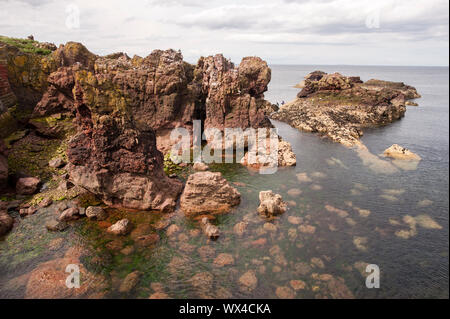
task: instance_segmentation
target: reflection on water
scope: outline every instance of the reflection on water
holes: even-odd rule
[[[402,68],[398,69],[345,67],[344,74],[403,81],[416,87],[423,97],[418,101],[421,107],[408,109],[405,118],[390,126],[366,131],[362,141],[368,149],[362,154],[310,134],[300,132],[283,123],[273,122],[282,137],[291,143],[297,156],[297,167],[280,169],[274,175],[261,175],[237,164],[211,165],[212,171],[220,171],[242,194],[242,203],[229,214],[218,217],[215,223],[222,231],[218,241],[210,241],[199,230],[198,224],[179,213],[164,216],[152,213],[132,213],[110,209],[108,221],[99,222],[80,220],[64,233],[50,233],[45,230],[45,220],[53,216],[52,208],[21,221],[9,236],[0,243],[0,297],[29,297],[40,290],[31,290],[30,283],[41,275],[54,273],[57,263],[44,264],[49,260],[65,260],[73,257],[84,265],[86,278],[95,278],[83,295],[66,297],[121,297],[136,298],[161,297],[182,298],[331,298],[448,297],[448,69],[428,68]],[[273,67],[273,80],[269,91],[271,100],[291,99],[290,81],[293,85],[316,67]],[[288,212],[271,221],[266,221],[256,213],[259,191],[270,190],[282,195],[289,206]],[[395,142],[409,148],[423,158],[414,170],[405,170],[389,159],[376,156]],[[106,234],[105,227],[125,216],[133,222],[134,230],[130,235],[119,238]],[[381,274],[380,289],[369,289],[365,287],[366,264],[378,264]],[[74,246],[83,248],[78,257],[68,256],[67,250]]]

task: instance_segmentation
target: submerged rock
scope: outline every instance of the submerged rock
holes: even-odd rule
[[[2,190],[7,187],[8,175],[8,154],[7,149],[3,141],[3,140],[0,139],[0,190]],[[1,114],[1,108],[0,110],[0,116]]]
[[[221,253],[215,258],[213,264],[218,267],[221,267],[234,264],[234,258],[231,254],[225,253]]]
[[[78,208],[72,207],[73,208],[69,208],[63,211],[58,218],[59,221],[67,221],[79,219],[80,217]]]
[[[294,299],[296,295],[294,291],[291,288],[284,286],[280,287],[277,287],[275,292],[278,298],[283,299]]]
[[[199,172],[190,175],[188,179],[180,200],[180,209],[188,216],[200,215],[206,213],[216,214],[221,213],[226,213],[230,211],[232,207],[239,204],[241,196],[239,192],[227,182],[220,172]]]
[[[121,284],[119,288],[119,292],[124,293],[128,293],[132,291],[135,288],[139,281],[141,274],[139,271],[135,271],[127,275]]]
[[[245,273],[239,278],[238,282],[240,286],[241,291],[246,292],[250,292],[257,288],[258,282],[258,280],[254,272],[255,271],[250,270]]]
[[[259,195],[260,204],[258,208],[258,212],[263,215],[267,217],[271,217],[282,214],[287,210],[287,205],[282,199],[281,195],[273,193],[270,189],[269,191],[261,191]]]
[[[50,220],[45,225],[48,231],[63,231],[69,227],[69,226],[65,221],[51,220]]]

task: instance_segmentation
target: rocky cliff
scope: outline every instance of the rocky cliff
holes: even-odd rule
[[[298,129],[310,132],[315,132],[348,146],[352,146],[359,143],[359,139],[363,133],[362,128],[373,127],[388,124],[403,117],[406,111],[405,101],[420,97],[415,88],[401,83],[377,80],[361,81],[359,77],[347,77],[338,73],[328,74],[319,71],[315,71],[304,78],[303,88],[298,94],[297,99],[281,107],[280,111],[272,115],[273,119],[283,121]]]
[[[184,127],[191,130],[194,120],[201,120],[204,128],[214,127],[222,130],[226,127],[254,128],[272,126],[265,114],[273,111],[272,104],[263,99],[272,73],[266,63],[258,57],[246,57],[237,67],[220,54],[200,59],[197,65],[192,65],[184,61],[180,52],[172,50],[156,50],[144,58],[136,56],[131,58],[122,52],[101,57],[89,52],[82,44],[70,42],[48,52],[44,55],[28,52],[0,41],[0,58],[6,61],[11,91],[17,99],[17,104],[5,109],[38,135],[55,139],[61,138],[58,119],[72,120],[76,132],[67,143],[68,172],[73,183],[99,196],[109,205],[144,210],[173,210],[182,186],[177,180],[168,178],[163,170],[163,157],[159,149],[170,150],[169,134],[173,128]]]

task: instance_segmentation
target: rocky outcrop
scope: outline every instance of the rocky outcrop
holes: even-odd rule
[[[270,189],[267,191],[260,191],[259,196],[260,204],[257,210],[262,215],[269,218],[282,214],[287,210],[287,203],[284,202],[281,195],[273,193]]]
[[[274,119],[286,122],[296,128],[309,132],[315,132],[348,146],[352,146],[359,143],[359,139],[363,133],[362,129],[368,127],[374,127],[388,124],[403,117],[406,111],[405,103],[407,99],[421,97],[414,88],[402,83],[374,80],[370,80],[363,83],[359,77],[347,77],[338,73],[328,74],[316,71],[306,77],[304,88],[299,92],[297,99],[281,107],[280,111],[270,116]]]
[[[18,180],[16,184],[16,190],[17,194],[22,195],[31,195],[37,192],[39,186],[41,182],[39,178],[33,177],[25,177],[18,179]]]
[[[386,149],[383,153],[384,156],[393,158],[394,159],[402,160],[415,161],[420,161],[421,157],[408,149],[401,146],[397,144],[393,144],[392,146]]]
[[[204,214],[213,214],[226,213],[230,211],[232,207],[238,205],[241,197],[240,193],[225,180],[220,172],[198,172],[189,176],[180,200],[180,209],[188,216],[194,216]]]

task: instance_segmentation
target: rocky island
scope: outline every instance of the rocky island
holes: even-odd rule
[[[345,76],[338,73],[328,74],[321,71],[315,71],[306,76],[301,85],[302,89],[298,94],[296,99],[282,106],[279,111],[271,115],[273,119],[283,121],[300,130],[317,133],[334,141],[350,147],[359,144],[359,139],[363,134],[364,128],[386,125],[403,117],[406,111],[406,102],[420,97],[415,88],[403,83],[392,82],[373,79],[364,82],[357,76]]]

